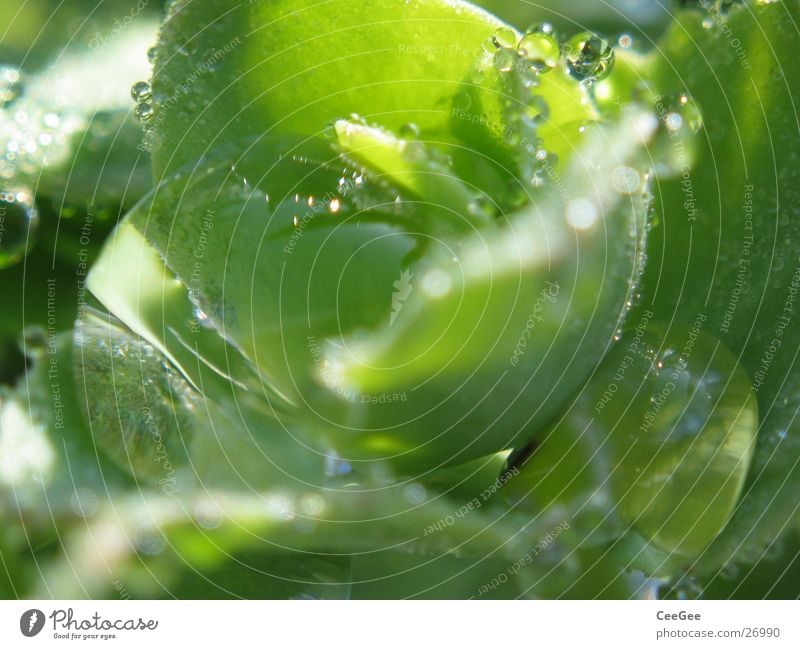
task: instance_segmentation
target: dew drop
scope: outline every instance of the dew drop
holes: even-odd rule
[[[131,89],[131,95],[134,100],[138,102],[144,102],[150,99],[152,95],[150,84],[144,80],[134,83]]]
[[[406,501],[414,505],[418,505],[424,502],[427,494],[425,487],[420,484],[414,483],[406,486],[403,493]]]
[[[149,63],[155,64],[158,54],[158,50],[157,46],[151,46],[147,51],[147,58]]]
[[[609,74],[613,66],[615,57],[613,48],[606,40],[590,32],[581,32],[572,37],[563,47],[564,54],[569,73],[578,80],[589,80],[596,81],[602,79]]]
[[[528,32],[520,41],[518,45],[518,53],[522,60],[528,64],[538,73],[543,73],[555,68],[559,61],[561,52],[559,44],[552,34],[544,31]]]
[[[164,537],[162,534],[152,531],[140,533],[137,537],[135,543],[136,550],[143,554],[152,556],[160,554],[166,548],[166,542]]]
[[[624,166],[618,166],[612,174],[612,185],[617,192],[628,195],[633,194],[639,189],[642,183],[641,177],[638,171],[630,167]]]
[[[144,122],[152,118],[154,110],[151,104],[147,103],[141,103],[136,105],[134,109],[134,113],[138,119]]]
[[[622,34],[618,40],[618,44],[621,48],[625,49],[629,49],[633,46],[634,41],[633,37],[629,34]]]
[[[702,114],[693,99],[686,93],[680,92],[668,96],[664,99],[663,104],[667,112],[664,118],[665,122],[672,119],[672,127],[668,126],[671,130],[675,130],[685,125],[692,133],[696,133],[702,128],[703,124]],[[679,121],[675,119],[676,115],[679,119]]]
[[[500,49],[514,49],[517,42],[517,35],[513,29],[506,27],[501,27],[493,33],[491,40],[495,48]]]
[[[39,222],[38,214],[29,191],[25,190],[11,190],[0,193],[0,269],[11,266],[19,262],[24,257],[34,244]]]
[[[586,199],[574,199],[569,202],[567,206],[566,217],[567,222],[573,227],[578,230],[585,230],[590,228],[597,222],[599,215],[598,210],[594,203]]]

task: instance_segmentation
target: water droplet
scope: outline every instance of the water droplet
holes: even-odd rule
[[[659,127],[650,150],[656,174],[663,178],[682,173],[693,164],[696,147],[696,135],[703,126],[702,116],[695,102],[685,93],[674,93],[656,100],[655,107],[655,115]]]
[[[665,110],[664,121],[667,122],[667,127],[674,131],[686,126],[692,133],[696,133],[702,128],[703,124],[702,114],[694,101],[687,93],[680,92],[671,94],[663,99],[663,105]]]
[[[618,44],[621,48],[626,49],[631,48],[634,42],[633,37],[629,34],[622,34],[618,40]]]
[[[427,494],[425,487],[417,483],[406,486],[403,493],[405,500],[411,504],[418,505],[424,502]]]
[[[134,109],[134,113],[139,120],[143,121],[147,121],[153,117],[154,110],[151,104],[147,103],[141,103],[136,105]]]
[[[592,201],[585,199],[575,199],[568,202],[566,213],[566,221],[573,227],[578,230],[585,230],[590,228],[597,222],[599,215],[598,209]]]
[[[529,64],[536,72],[543,73],[555,68],[559,61],[561,52],[560,47],[557,41],[551,34],[544,31],[528,32],[520,41],[518,45],[518,53],[522,60]]]
[[[559,35],[552,23],[548,22],[539,22],[531,24],[526,30],[526,33],[543,33],[553,37],[558,43],[559,39]]]
[[[514,49],[517,42],[517,35],[513,29],[506,27],[501,27],[496,30],[492,36],[491,40],[495,48],[500,49]]]
[[[420,129],[416,124],[412,123],[408,123],[401,126],[398,132],[399,137],[403,139],[415,139],[419,138],[420,134]]]
[[[581,32],[572,37],[563,47],[564,54],[568,69],[571,75],[579,80],[599,80],[608,75],[613,66],[615,57],[613,47],[605,40],[590,32]]]
[[[144,102],[150,99],[152,95],[150,84],[144,80],[134,83],[131,89],[131,95],[134,100],[138,102]]]
[[[0,269],[8,267],[18,263],[33,246],[38,227],[39,219],[31,194],[26,190],[11,190],[0,193]]]
[[[635,193],[640,187],[642,183],[641,175],[633,168],[625,166],[620,166],[615,169],[612,175],[612,184],[615,190],[620,193],[629,195]]]
[[[151,46],[147,51],[147,58],[149,63],[155,64],[157,58],[158,52],[158,46]]]
[[[143,554],[152,556],[160,554],[166,548],[166,540],[162,534],[154,531],[141,532],[136,538],[135,545],[137,551]]]

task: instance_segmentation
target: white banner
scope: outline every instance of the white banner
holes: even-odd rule
[[[796,601],[668,601],[582,602],[578,601],[444,602],[413,601],[387,602],[301,601],[289,602],[267,601],[219,602],[215,601],[79,601],[66,602],[0,601],[0,647],[96,646],[131,647],[185,647],[194,642],[207,646],[240,647],[258,646],[332,649],[440,647],[510,649],[582,643],[600,647],[700,646],[719,647],[800,647],[800,604]]]

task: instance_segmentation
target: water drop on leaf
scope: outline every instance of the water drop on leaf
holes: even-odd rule
[[[517,41],[517,35],[513,29],[506,27],[502,27],[497,29],[492,36],[492,42],[496,49],[511,49],[515,48]]]
[[[590,32],[581,32],[572,37],[563,47],[567,67],[571,75],[579,80],[591,80],[595,81],[603,79],[612,69],[615,57],[613,49],[606,40]]]
[[[151,87],[149,83],[145,81],[139,81],[134,84],[131,89],[131,95],[134,100],[138,102],[145,102],[151,98]]]
[[[134,112],[137,118],[142,121],[146,121],[152,118],[154,110],[151,104],[147,103],[140,103],[135,107]]]
[[[543,73],[555,68],[558,63],[561,54],[559,45],[555,38],[549,33],[541,31],[527,33],[520,41],[518,47],[519,56],[537,72]]]

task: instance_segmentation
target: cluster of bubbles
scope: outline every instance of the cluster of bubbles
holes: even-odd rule
[[[556,31],[550,23],[538,23],[529,27],[520,38],[512,28],[500,27],[484,45],[484,50],[491,58],[494,68],[510,82],[513,99],[508,102],[507,119],[511,127],[508,131],[509,143],[517,149],[522,173],[533,188],[543,187],[558,162],[557,155],[544,149],[537,133],[540,125],[550,119],[551,108],[543,96],[537,90],[541,83],[541,77],[560,66],[572,77],[588,87],[609,75],[614,63],[614,51],[609,42],[590,32],[581,32],[564,41],[560,40]]]
[[[155,111],[152,102],[152,89],[150,84],[146,81],[137,81],[131,88],[131,97],[136,103],[133,110],[135,117],[143,124],[143,134],[142,147],[149,152],[153,152],[158,149],[161,143],[161,138],[156,127],[151,124]],[[148,53],[148,58],[151,58],[150,53],[155,51],[154,47]]]
[[[131,95],[136,103],[134,113],[139,120],[145,122],[152,118],[154,110],[150,102],[152,97],[152,92],[150,84],[145,81],[139,81],[134,84],[131,89]]]
[[[614,51],[610,43],[596,34],[586,31],[574,35],[566,41],[560,42],[558,35],[550,23],[538,23],[528,28],[520,39],[513,29],[505,27],[498,28],[484,46],[484,51],[493,56],[494,67],[502,73],[518,71],[526,75],[531,86],[537,85],[535,81],[537,75],[546,73],[556,68],[561,61],[568,73],[580,81],[600,81],[611,71],[614,61]]]
[[[135,102],[134,115],[143,124],[143,134],[142,147],[147,151],[152,153],[161,146],[162,140],[157,128],[151,123],[155,113],[153,102],[153,94],[151,84],[146,81],[138,81],[131,86],[131,97]],[[158,51],[158,47],[154,46],[147,50],[147,61],[154,67],[156,66]]]
[[[494,68],[512,82],[512,94],[519,98],[508,102],[507,119],[510,126],[511,145],[516,145],[522,165],[522,172],[533,188],[544,186],[559,160],[555,154],[544,149],[537,133],[540,126],[550,118],[551,108],[538,91],[543,75],[559,66],[591,92],[597,82],[609,77],[615,62],[615,51],[611,42],[592,32],[582,31],[563,41],[548,22],[532,25],[520,39],[511,28],[500,27],[484,45],[484,51],[491,55]],[[680,174],[692,166],[694,136],[703,126],[701,111],[686,92],[678,92],[654,99],[653,110],[660,127],[643,166],[653,166],[656,174],[665,177]],[[632,36],[625,34],[617,41],[620,49],[630,49],[633,44]],[[623,193],[633,193],[627,190],[634,181],[633,175],[619,178]],[[578,133],[583,134],[592,127],[592,122],[578,125]]]

